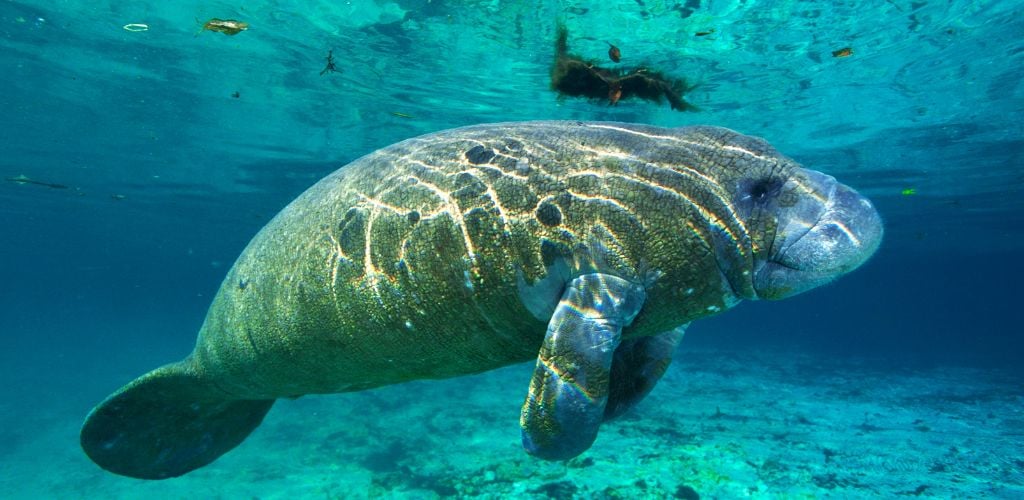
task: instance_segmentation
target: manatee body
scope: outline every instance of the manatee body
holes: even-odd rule
[[[523,445],[530,454],[552,460],[572,458],[590,447],[602,422],[622,413],[646,395],[664,372],[688,322],[725,310],[742,299],[779,299],[822,284],[864,263],[882,239],[881,219],[869,201],[827,175],[800,167],[761,140],[715,127],[664,128],[611,122],[527,122],[473,126],[414,138],[374,152],[327,176],[281,211],[249,244],[228,274],[210,308],[193,352],[185,359],[145,374],[104,400],[88,416],[81,432],[83,450],[100,466],[118,474],[154,479],[178,476],[209,463],[238,444],[261,422],[276,398],[351,391],[418,379],[454,377],[537,359],[521,415]]]

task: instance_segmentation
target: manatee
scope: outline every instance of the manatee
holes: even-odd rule
[[[153,370],[118,390],[89,412],[81,431],[80,444],[93,461],[113,473],[148,479],[172,478],[204,466],[238,445],[259,425],[277,398],[355,391],[413,380],[455,377],[536,359],[520,419],[523,447],[539,459],[566,460],[590,448],[602,423],[624,413],[649,393],[666,370],[689,322],[726,310],[743,299],[781,299],[826,283],[864,263],[879,245],[883,232],[880,216],[868,200],[829,175],[803,168],[762,140],[712,126],[665,128],[624,123],[548,121],[478,125],[409,139],[364,156],[318,182],[279,213],[250,242],[227,275],[211,305],[192,353],[183,360]]]

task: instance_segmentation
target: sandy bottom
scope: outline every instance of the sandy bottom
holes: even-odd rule
[[[529,457],[519,447],[518,415],[532,366],[523,365],[449,381],[424,381],[353,394],[308,397],[278,403],[262,425],[245,443],[213,464],[180,478],[156,482],[127,479],[107,473],[89,462],[77,445],[77,431],[87,407],[80,398],[49,398],[39,394],[31,405],[12,397],[0,406],[0,496],[34,498],[223,498],[503,497],[536,498],[807,498],[834,497],[1024,498],[1024,392],[1021,378],[1004,372],[957,368],[904,369],[878,361],[832,360],[807,355],[685,350],[685,345],[667,376],[644,402],[621,418],[604,426],[593,449],[568,463],[547,463]]]

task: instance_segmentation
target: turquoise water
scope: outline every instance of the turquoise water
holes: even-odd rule
[[[0,190],[0,375],[0,496],[24,497],[451,496],[622,497],[707,496],[1024,496],[1019,316],[1023,215],[1024,22],[1020,2],[943,2],[683,1],[530,2],[410,1],[388,2],[2,2],[0,16]],[[885,242],[865,267],[827,287],[778,303],[752,303],[692,325],[670,373],[647,400],[620,422],[606,426],[593,449],[569,466],[536,462],[519,450],[518,410],[531,367],[517,366],[469,379],[416,383],[363,393],[282,401],[248,442],[216,463],[179,479],[147,483],[111,475],[91,464],[78,447],[78,427],[91,406],[138,374],[188,354],[212,296],[244,244],[284,205],[324,175],[373,150],[416,135],[476,123],[535,119],[614,120],[667,126],[711,124],[763,137],[781,151],[858,189],[875,202],[886,222]],[[676,112],[667,105],[626,98],[616,104],[560,97],[549,88],[557,25],[568,28],[570,51],[609,67],[647,67],[697,86],[684,97],[700,111]],[[250,28],[233,36],[201,29],[208,18],[244,20]],[[621,63],[608,61],[609,42],[621,49]],[[338,71],[322,73],[330,51]],[[852,56],[832,56],[848,46]]]

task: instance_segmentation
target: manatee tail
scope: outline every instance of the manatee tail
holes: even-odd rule
[[[209,381],[197,376],[187,360],[159,368],[136,379],[110,396],[91,411],[81,430],[80,443],[87,455],[101,467],[117,474],[144,479],[161,479],[179,476],[210,463],[242,442],[261,422],[275,400],[233,400]]]

